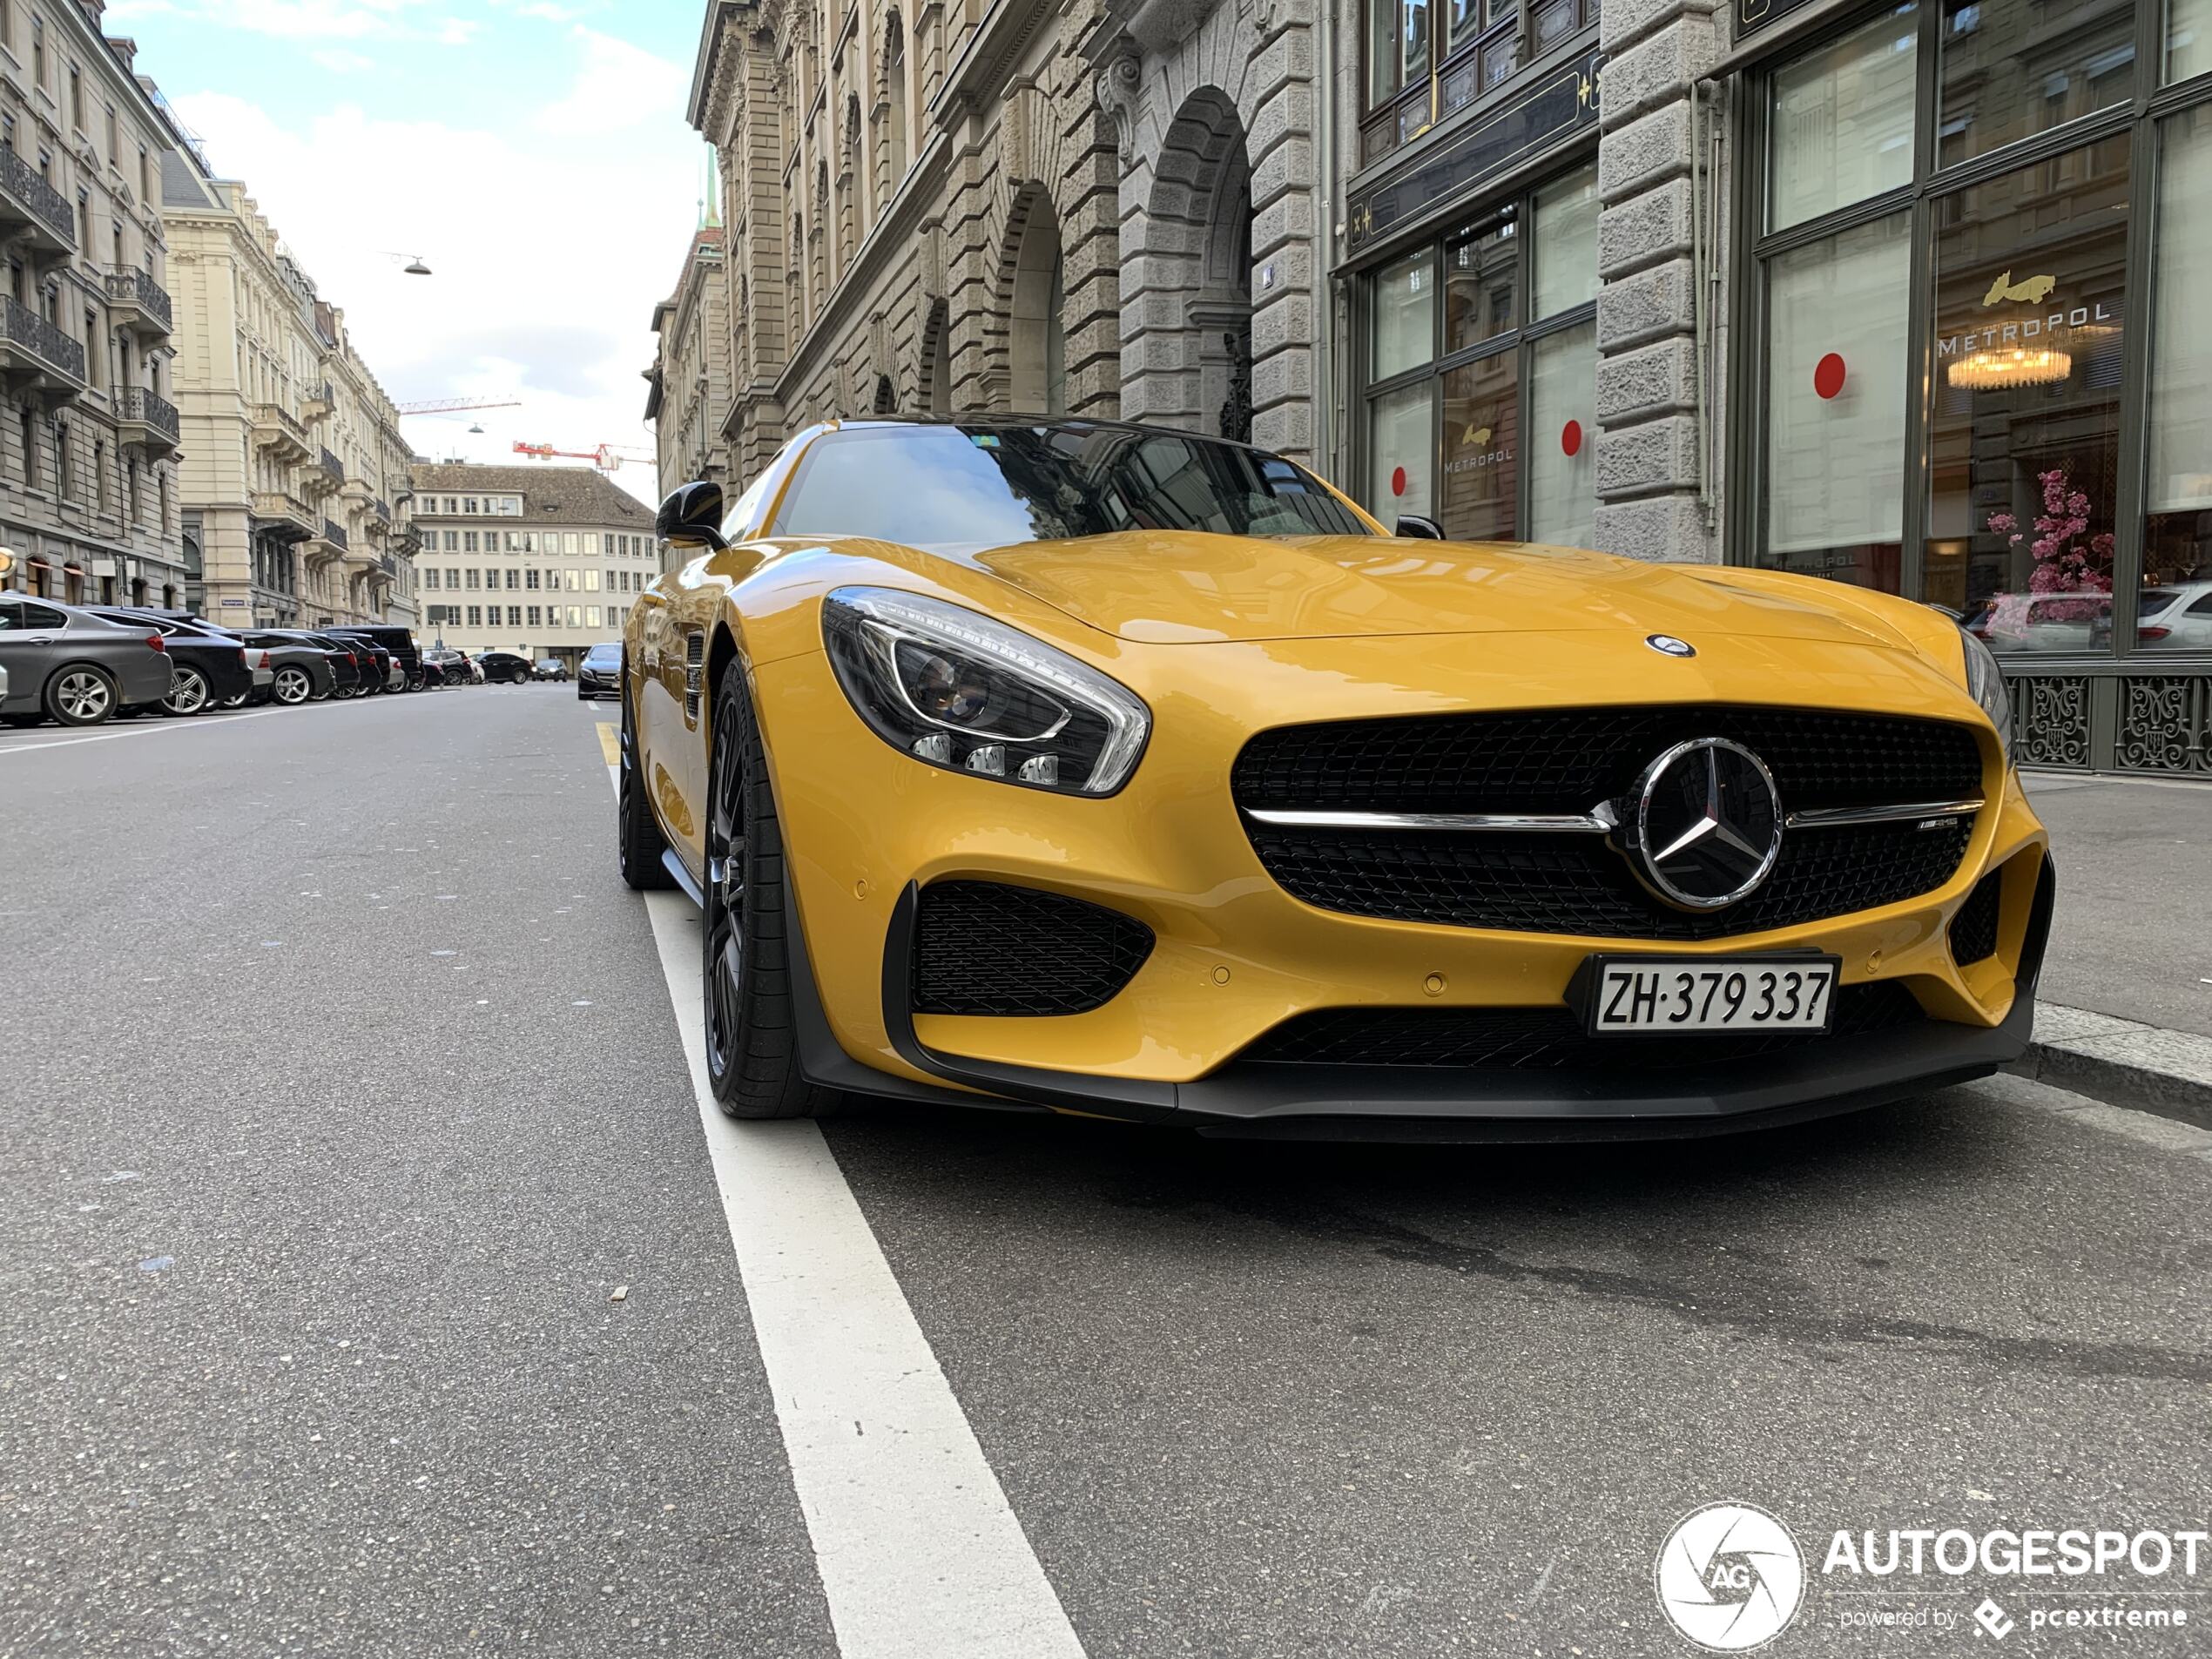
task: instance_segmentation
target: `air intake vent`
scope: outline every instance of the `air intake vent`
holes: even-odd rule
[[[703,633],[694,632],[685,637],[685,710],[687,718],[696,720],[700,711],[704,681],[705,637]]]
[[[2003,871],[1993,870],[1981,879],[1950,924],[1949,935],[1953,961],[1962,968],[1993,956],[1997,949]]]
[[[929,885],[918,895],[912,970],[913,1007],[917,1013],[1011,1016],[1066,1015],[1096,1009],[1119,993],[1148,959],[1155,935],[1143,923],[1109,908],[1062,895],[995,883],[954,880]]]

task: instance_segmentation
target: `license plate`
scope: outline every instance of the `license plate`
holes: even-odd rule
[[[1810,955],[1787,958],[1711,959],[1599,959],[1588,1013],[1588,1029],[1595,1035],[1676,1031],[1828,1031],[1840,959]]]

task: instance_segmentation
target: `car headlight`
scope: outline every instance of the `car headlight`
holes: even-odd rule
[[[1131,773],[1150,733],[1150,711],[1128,688],[1042,641],[967,609],[919,595],[866,586],[831,591],[824,601],[823,624],[826,652],[841,687],[861,718],[888,744],[933,766],[1064,793],[1100,796],[1116,792]]]
[[[2013,722],[2009,695],[1995,656],[1983,641],[1962,627],[1959,631],[1964,644],[1967,690],[1995,725],[2006,760],[2009,765]]]

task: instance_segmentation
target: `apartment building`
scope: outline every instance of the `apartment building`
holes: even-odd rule
[[[323,300],[241,181],[213,179],[188,145],[179,145],[161,179],[177,287],[177,381],[185,459],[182,480],[187,550],[195,556],[190,602],[216,622],[309,626],[416,620],[414,542],[408,523],[409,455],[393,404],[350,341],[342,309]]]
[[[462,462],[416,463],[412,470],[423,637],[471,652],[489,648],[574,661],[593,643],[618,637],[628,610],[661,570],[651,511],[608,478],[590,468],[489,466]]]
[[[651,327],[657,337],[656,361],[644,374],[649,385],[644,417],[654,425],[659,488],[664,492],[691,480],[731,478],[729,439],[722,428],[732,403],[732,321],[729,272],[719,216],[710,216],[695,231],[674,291],[653,307]]]
[[[149,89],[133,74],[133,44],[102,37],[98,4],[0,0],[0,250],[6,260],[0,317],[0,543],[16,556],[1,583],[64,600],[177,604],[186,589],[176,475],[180,421],[172,392],[172,309],[159,182],[173,140]]]

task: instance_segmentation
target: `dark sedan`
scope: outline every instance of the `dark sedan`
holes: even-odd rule
[[[66,725],[98,725],[125,711],[158,705],[169,691],[172,674],[164,637],[150,624],[125,626],[80,608],[12,592],[0,594],[0,658],[9,668],[9,688],[0,701],[0,720],[10,725],[34,725],[47,718]]]
[[[181,613],[96,606],[88,608],[93,614],[127,628],[152,627],[161,632],[174,670],[171,689],[160,705],[172,715],[186,716],[208,711],[253,690],[255,674],[242,641],[237,636]]]
[[[280,629],[267,631],[294,643],[313,647],[321,652],[329,669],[332,683],[327,694],[342,699],[361,695],[367,673],[364,660],[355,650],[327,635],[306,630]]]
[[[251,694],[249,700],[267,700],[284,706],[294,706],[330,696],[337,685],[329,651],[287,631],[246,630],[239,636],[250,651],[258,653],[256,666],[265,661],[273,674],[269,685]]]
[[[387,685],[391,690],[421,690],[424,684],[422,656],[412,633],[403,626],[383,624],[362,624],[329,631],[345,637],[367,640],[386,651],[396,662],[403,676],[403,684]]]
[[[510,652],[491,650],[480,654],[478,661],[489,683],[520,685],[528,683],[532,677],[530,662],[527,658]]]
[[[577,678],[578,700],[619,698],[623,649],[619,642],[603,642],[590,645],[577,667]]]

